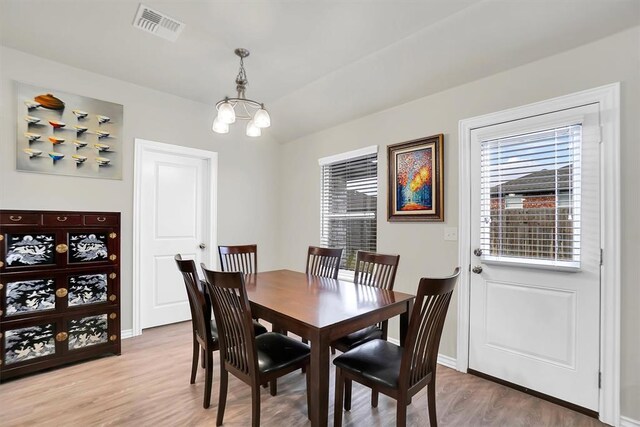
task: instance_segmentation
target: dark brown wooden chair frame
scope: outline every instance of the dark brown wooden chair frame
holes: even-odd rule
[[[439,279],[424,278],[420,280],[416,298],[410,320],[401,361],[397,388],[393,388],[364,377],[360,373],[346,370],[336,366],[335,401],[334,408],[334,427],[342,426],[342,409],[344,397],[350,398],[350,393],[343,397],[346,387],[351,387],[351,382],[355,381],[397,400],[396,426],[401,427],[406,426],[406,412],[413,396],[424,387],[428,386],[427,394],[429,417],[431,427],[437,427],[436,404],[436,368],[439,344],[448,308],[460,269],[456,268],[450,277]],[[374,401],[372,393],[372,406],[377,407],[377,393]]]
[[[213,352],[219,350],[219,342],[212,337],[211,320],[211,306],[202,283],[198,277],[194,260],[183,260],[180,254],[176,254],[174,258],[181,273],[182,273],[186,288],[191,312],[193,340],[193,351],[190,384],[194,384],[197,375],[199,353],[202,349],[203,364],[205,369],[205,387],[203,407],[207,409],[210,405],[211,390],[213,374]]]
[[[201,265],[206,278],[206,283],[219,329],[220,349],[220,390],[216,425],[222,425],[225,411],[229,372],[245,383],[251,386],[252,392],[252,426],[260,426],[260,386],[271,382],[275,382],[277,378],[309,365],[310,357],[277,370],[265,374],[259,370],[255,336],[250,305],[245,288],[244,275],[239,272],[218,272],[207,270],[205,266]],[[307,373],[307,402],[308,408],[310,396],[308,392],[310,377]]]
[[[354,283],[367,285],[389,290],[393,290],[398,266],[401,255],[391,255],[362,251],[358,251],[356,259],[356,267],[354,275]],[[382,339],[387,339],[388,331],[388,321],[384,321],[378,326],[382,329],[383,335]]]
[[[326,248],[313,246],[309,246],[308,250],[306,266],[306,273],[315,276],[337,279],[339,271],[343,248]]]
[[[389,290],[393,290],[397,269],[399,263],[400,255],[390,255],[364,251],[358,251],[356,258],[356,266],[354,276],[354,283],[366,285]],[[382,331],[382,339],[387,339],[388,333],[388,322],[386,320],[377,325]],[[351,348],[342,345],[337,341],[332,344],[332,353],[335,354],[335,349],[345,352]]]
[[[247,245],[223,246],[218,246],[219,257],[220,261],[220,270],[224,272],[233,272],[238,271],[247,274],[252,274],[257,273],[257,244],[249,244]]]

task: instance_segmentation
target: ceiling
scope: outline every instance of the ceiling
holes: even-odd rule
[[[0,0],[0,41],[3,45],[80,68],[212,105],[225,95],[234,96],[238,62],[233,50],[237,47],[247,47],[252,53],[245,61],[248,79],[247,97],[265,103],[271,114],[273,126],[267,131],[283,142],[471,81],[581,45],[640,23],[640,0],[355,0],[345,1],[275,0],[229,1],[203,0],[145,0],[144,4],[185,23],[186,27],[176,42],[170,42],[133,28],[132,23],[139,4],[138,0]]]

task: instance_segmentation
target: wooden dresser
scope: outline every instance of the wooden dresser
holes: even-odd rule
[[[120,330],[120,212],[80,212],[0,210],[0,380],[108,353],[120,354],[121,343]]]

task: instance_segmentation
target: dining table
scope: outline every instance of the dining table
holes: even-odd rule
[[[330,346],[333,341],[348,334],[398,315],[400,316],[400,342],[402,346],[408,327],[414,296],[409,294],[393,291],[336,279],[320,277],[289,270],[278,270],[245,275],[245,285],[253,316],[268,321],[277,329],[288,331],[308,340],[311,350],[310,363],[307,374],[311,376],[310,381],[310,406],[309,410],[311,425],[315,427],[326,426],[328,422],[329,400]]]

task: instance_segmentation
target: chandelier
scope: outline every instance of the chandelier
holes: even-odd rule
[[[250,53],[247,49],[237,48],[234,52],[240,59],[240,69],[235,81],[236,83],[237,97],[233,98],[226,97],[216,104],[217,115],[213,122],[212,130],[218,133],[225,134],[229,132],[229,125],[235,123],[236,120],[241,120],[248,121],[246,128],[246,135],[252,137],[257,137],[261,135],[261,129],[269,127],[271,123],[269,114],[262,103],[245,98],[245,92],[248,82],[243,62],[244,58],[248,57]]]

